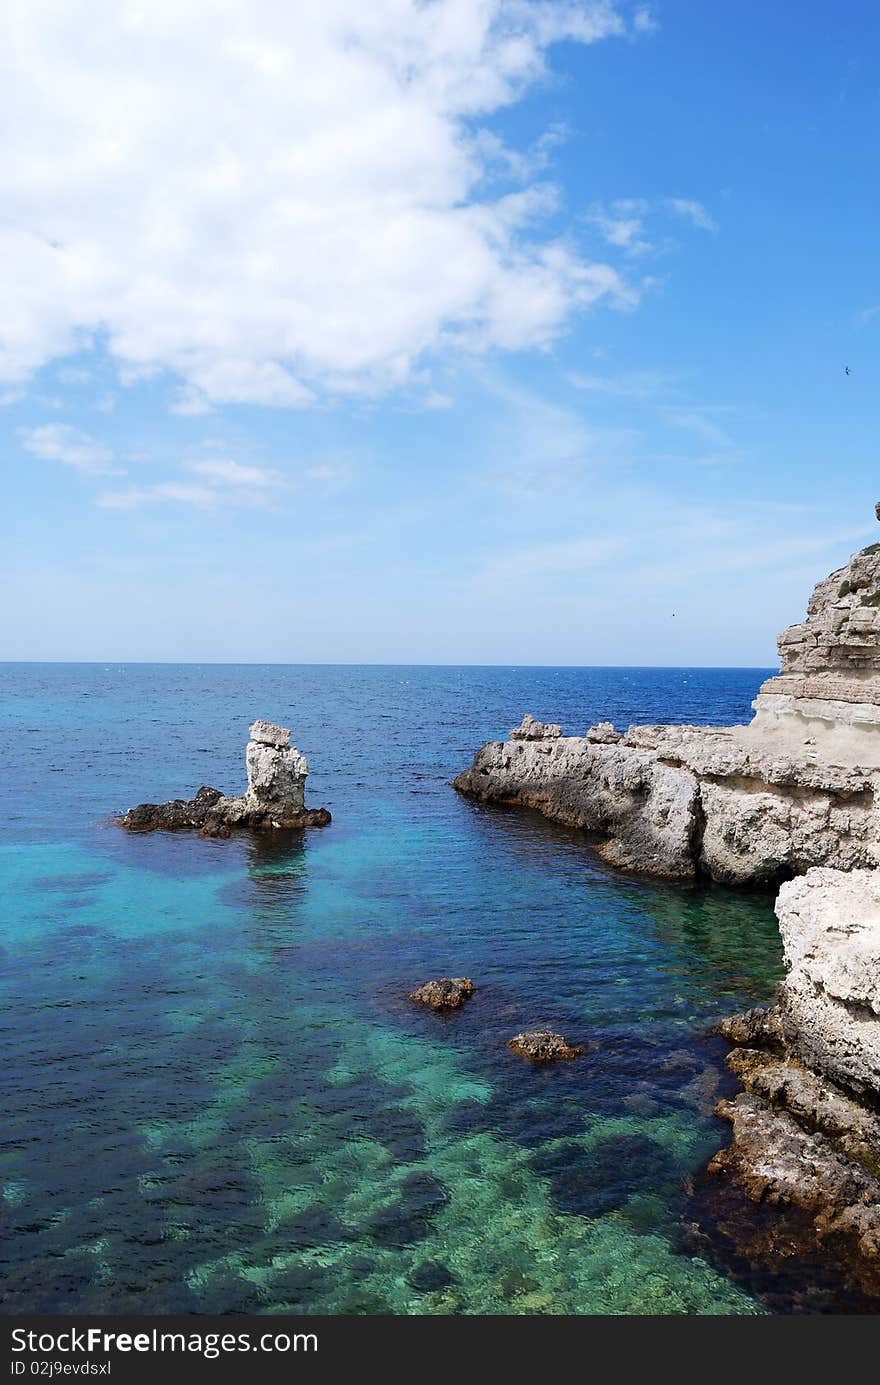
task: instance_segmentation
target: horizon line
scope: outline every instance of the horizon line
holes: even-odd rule
[[[771,664],[584,664],[515,662],[511,663],[475,663],[414,661],[406,662],[384,661],[296,661],[230,660],[208,659],[202,660],[146,659],[10,659],[0,660],[0,667],[89,666],[111,665],[129,667],[218,667],[291,668],[460,668],[483,669],[566,669],[578,670],[599,669],[619,670],[626,669],[650,669],[662,671],[692,670],[709,671],[770,671],[776,666]]]

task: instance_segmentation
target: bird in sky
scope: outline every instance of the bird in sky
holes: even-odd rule
[[[845,373],[848,377],[851,374],[849,366],[845,366]]]

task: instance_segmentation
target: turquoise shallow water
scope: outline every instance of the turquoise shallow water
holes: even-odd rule
[[[686,1180],[725,1139],[711,1106],[725,1083],[722,1048],[705,1031],[715,1017],[767,997],[780,973],[780,946],[768,897],[636,880],[605,868],[582,837],[528,813],[474,806],[448,786],[482,741],[502,735],[527,710],[580,731],[593,721],[743,721],[764,671],[0,665],[3,827],[0,836],[0,1079],[5,1117],[0,1145],[0,1311],[430,1313],[751,1313],[765,1310],[721,1268],[692,1255],[680,1231]],[[288,725],[313,766],[308,799],[333,811],[332,827],[285,841],[124,834],[107,819],[134,802],[191,794],[201,783],[240,788],[247,726],[257,714]],[[583,1060],[540,1070],[504,1048],[513,1032],[546,1021],[591,1046]],[[480,989],[463,1011],[444,1019],[410,1005],[407,991],[442,973],[471,975]]]

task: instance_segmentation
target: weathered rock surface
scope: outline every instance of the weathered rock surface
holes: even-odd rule
[[[717,1113],[732,1123],[732,1143],[711,1160],[707,1172],[741,1191],[751,1202],[796,1211],[800,1219],[786,1227],[787,1254],[808,1256],[826,1252],[838,1260],[843,1273],[867,1293],[880,1297],[880,872],[815,870],[782,886],[777,903],[787,971],[776,1006],[725,1020],[718,1029],[737,1045],[727,1062],[745,1088],[734,1100],[719,1103]],[[772,1263],[780,1248],[773,1224],[768,1222],[763,1239],[745,1225],[737,1250],[754,1261]],[[727,1234],[736,1243],[735,1218]]]
[[[826,738],[851,752],[870,755],[876,764],[880,739],[880,544],[873,544],[852,556],[846,566],[818,583],[810,599],[806,620],[783,631],[779,637],[780,675],[765,681],[755,702],[756,724],[794,735],[809,730],[820,743]]]
[[[425,983],[410,994],[410,1000],[423,1004],[434,1010],[440,1011],[460,1008],[464,1001],[472,995],[475,989],[472,979],[466,977],[454,978],[443,977]]]
[[[535,1030],[520,1033],[512,1037],[507,1043],[507,1047],[517,1054],[534,1062],[541,1063],[559,1060],[568,1060],[582,1055],[584,1051],[583,1046],[569,1044],[561,1034],[550,1030]]]
[[[787,1039],[805,1063],[854,1090],[880,1096],[880,872],[858,870],[846,875],[828,870],[812,870],[802,878],[783,885],[776,904],[787,969],[780,1007]]]
[[[610,723],[598,723],[582,737],[563,736],[558,725],[544,725],[527,715],[506,742],[491,742],[478,751],[472,765],[455,779],[455,788],[472,798],[532,807],[561,822],[593,832],[601,855],[614,865],[668,877],[706,876],[730,884],[774,882],[819,866],[849,870],[880,866],[880,543],[862,551],[814,589],[806,621],[783,632],[779,642],[782,672],[764,684],[754,703],[755,717],[747,727],[630,726],[621,739]]]
[[[473,765],[454,780],[455,789],[475,799],[534,807],[549,817],[599,836],[598,851],[610,864],[667,877],[691,877],[700,874],[728,883],[771,882],[819,864],[848,870],[880,864],[880,815],[874,805],[880,787],[880,771],[821,763],[807,750],[798,755],[777,748],[772,738],[748,736],[749,728],[631,726],[620,743],[600,743],[581,736],[489,743],[476,753]]]
[[[517,741],[536,741],[554,739],[560,737],[562,733],[561,725],[553,723],[543,723],[535,719],[529,714],[525,714],[519,726],[511,730],[509,739]]]
[[[324,808],[306,810],[304,802],[305,781],[309,771],[308,762],[290,742],[290,730],[259,720],[250,727],[250,739],[246,751],[247,789],[244,795],[231,797],[216,789],[202,786],[192,800],[175,800],[162,804],[143,804],[131,809],[118,820],[122,827],[134,831],[196,829],[204,836],[228,836],[234,827],[261,830],[291,830],[311,826],[323,826],[331,821],[330,813]]]
[[[616,731],[613,723],[605,721],[591,727],[586,731],[586,739],[589,743],[604,744],[618,744],[622,738],[620,733]]]

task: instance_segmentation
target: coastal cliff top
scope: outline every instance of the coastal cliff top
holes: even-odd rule
[[[857,675],[880,674],[880,543],[875,543],[855,553],[844,567],[834,572],[817,584],[808,603],[806,620],[783,630],[777,639],[782,673]]]

